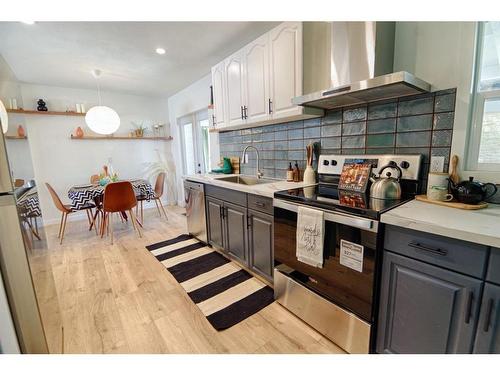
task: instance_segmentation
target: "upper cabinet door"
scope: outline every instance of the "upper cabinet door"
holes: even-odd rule
[[[223,61],[212,68],[212,84],[214,100],[214,126],[218,128],[226,126],[226,116],[225,112],[226,108],[225,91],[224,89],[225,85],[225,62]]]
[[[261,37],[247,46],[244,51],[245,69],[244,81],[246,113],[248,122],[255,122],[269,120],[269,102],[270,98],[269,83],[269,36],[266,34]]]
[[[244,95],[243,85],[244,81],[243,79],[244,73],[243,54],[241,50],[225,60],[225,81],[227,104],[228,104],[227,113],[228,114],[227,121],[228,126],[238,125],[244,123],[244,112],[243,108],[244,104],[243,93]]]
[[[302,113],[302,108],[292,104],[291,99],[302,94],[302,22],[285,22],[269,32],[270,58],[270,85],[272,105],[272,114],[273,118],[279,118]]]

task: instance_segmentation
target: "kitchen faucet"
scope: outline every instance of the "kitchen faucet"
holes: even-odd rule
[[[242,158],[243,163],[245,163],[245,159],[246,153],[248,148],[252,148],[255,150],[257,157],[257,177],[258,179],[262,178],[264,174],[260,171],[259,152],[257,148],[251,145],[249,145],[245,147],[243,151]]]

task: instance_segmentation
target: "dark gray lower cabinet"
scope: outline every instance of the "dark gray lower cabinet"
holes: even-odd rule
[[[482,282],[474,278],[427,264],[423,262],[384,251],[377,342],[377,353],[471,353],[479,308]]]
[[[217,199],[210,197],[206,197],[206,203],[208,235],[208,243],[219,248],[224,248],[224,222],[222,213],[223,211],[223,202]]]
[[[253,210],[248,210],[248,225],[249,229],[248,233],[249,241],[250,267],[256,272],[269,279],[272,279],[273,275],[273,216]]]
[[[225,202],[224,203],[224,213],[226,229],[226,235],[225,250],[231,255],[237,258],[246,265],[247,263],[247,209],[243,207]]]
[[[484,289],[481,307],[474,347],[474,353],[500,353],[500,286],[499,286],[486,282]]]

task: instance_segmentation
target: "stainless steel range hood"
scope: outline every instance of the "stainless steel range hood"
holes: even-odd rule
[[[308,94],[292,99],[293,104],[315,108],[328,109],[377,101],[422,93],[430,91],[431,85],[407,72],[393,72],[394,48],[394,35],[395,27],[394,22],[333,22],[329,23],[311,23],[304,26],[304,32],[314,37],[308,37],[308,42],[313,44],[315,40],[322,42],[307,48],[315,49],[322,52],[316,52],[316,56],[329,56],[330,64],[319,64],[317,71],[304,72],[304,91]],[[327,50],[325,54],[325,45]]]

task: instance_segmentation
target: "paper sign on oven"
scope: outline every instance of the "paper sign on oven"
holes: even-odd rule
[[[364,246],[351,242],[342,239],[340,242],[340,264],[355,270],[362,273],[363,265],[363,258]]]

